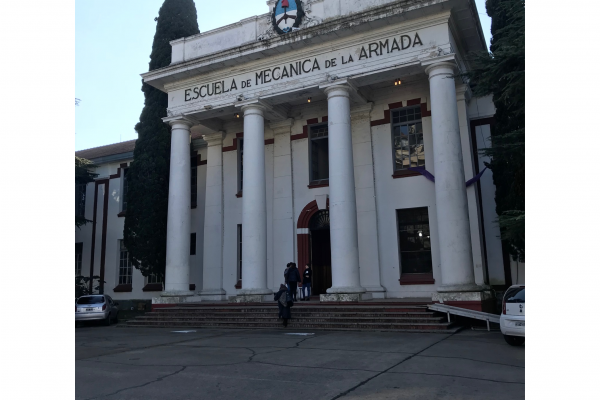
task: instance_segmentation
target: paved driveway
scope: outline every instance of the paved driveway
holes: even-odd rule
[[[237,399],[241,400],[270,399],[332,400],[339,399],[525,399],[525,347],[512,347],[505,343],[499,332],[474,331],[466,330],[453,335],[405,333],[312,331],[313,335],[305,336],[285,334],[303,332],[284,330],[233,330],[201,329],[188,333],[174,333],[173,329],[129,328],[91,326],[76,329],[76,399],[171,399]]]

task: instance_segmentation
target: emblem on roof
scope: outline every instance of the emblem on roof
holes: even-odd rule
[[[277,33],[282,34],[297,30],[298,30],[302,22],[304,15],[301,2],[300,0],[277,0],[274,7],[272,15],[272,21],[274,29]]]

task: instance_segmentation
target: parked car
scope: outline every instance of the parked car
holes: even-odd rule
[[[109,295],[87,295],[79,297],[76,301],[75,316],[75,322],[80,322],[96,320],[102,320],[106,326],[109,326],[112,321],[117,321],[118,307],[119,303],[114,301]]]
[[[512,285],[504,294],[502,304],[502,313],[500,317],[500,329],[507,343],[514,346],[522,345],[525,341],[525,286],[521,285]]]

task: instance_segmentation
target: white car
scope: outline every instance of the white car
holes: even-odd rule
[[[504,295],[502,305],[502,313],[500,317],[500,329],[507,343],[514,346],[521,346],[525,341],[525,286],[521,285],[513,285],[507,289]]]

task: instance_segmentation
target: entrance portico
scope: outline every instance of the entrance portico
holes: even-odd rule
[[[407,24],[406,17],[377,8],[367,10],[372,19],[369,30],[359,23],[355,29],[337,23],[317,25],[270,38],[268,48],[260,41],[239,47],[237,52],[225,50],[209,59],[191,49],[201,48],[203,35],[172,42],[174,59],[170,67],[144,74],[144,81],[169,93],[168,121],[173,127],[171,182],[190,180],[179,171],[186,166],[178,161],[187,153],[179,132],[182,126],[203,134],[208,150],[207,189],[203,227],[186,227],[181,221],[189,204],[176,199],[188,196],[176,182],[170,189],[168,260],[176,254],[182,261],[187,255],[185,246],[175,245],[197,230],[204,230],[202,299],[247,302],[272,301],[271,294],[280,286],[286,262],[304,263],[306,248],[300,248],[300,235],[309,234],[297,226],[308,203],[327,197],[330,222],[331,284],[320,301],[356,301],[387,297],[429,296],[438,301],[484,301],[486,263],[478,242],[471,243],[474,230],[480,232],[482,221],[469,219],[479,213],[475,196],[468,197],[464,164],[474,156],[462,154],[470,133],[462,131],[459,122],[455,73],[465,67],[450,27],[452,13],[424,5],[422,16]],[[421,207],[428,216],[427,243],[417,251],[429,253],[430,270],[416,274],[427,278],[400,279],[409,269],[400,265],[399,256],[398,242],[395,210]],[[389,120],[392,109],[424,109],[419,115],[419,132],[406,133],[406,145],[398,144],[390,125],[402,123]],[[189,285],[189,264],[168,262],[164,296],[192,296],[183,286]],[[329,151],[319,153],[310,149],[313,129],[325,126]],[[316,156],[325,158],[326,178],[314,184],[310,172]],[[361,11],[340,18],[361,21]],[[426,180],[417,170],[435,175],[435,183]],[[397,173],[402,161],[411,166]],[[401,2],[390,1],[388,8],[398,7]],[[236,227],[241,236],[233,240]],[[233,190],[233,182],[244,190]],[[236,150],[238,158],[228,155]]]

